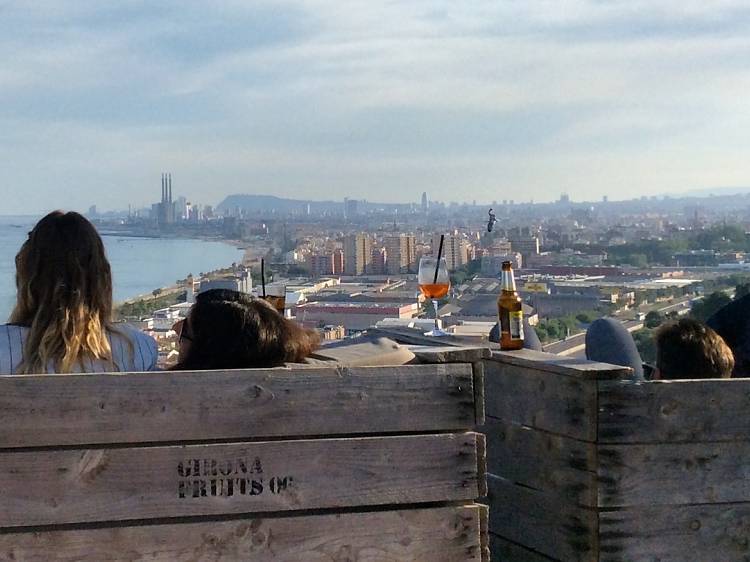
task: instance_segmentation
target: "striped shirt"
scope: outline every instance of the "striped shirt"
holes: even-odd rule
[[[134,372],[155,370],[158,356],[157,346],[154,339],[131,327],[121,324],[117,324],[117,332],[111,330],[108,335],[116,370],[108,362],[97,360],[85,360],[83,367],[78,364],[73,367],[75,372],[112,372],[113,370],[123,372]],[[23,358],[25,340],[28,333],[28,328],[10,324],[0,325],[0,374],[15,374]],[[54,373],[54,368],[50,365],[47,372]]]

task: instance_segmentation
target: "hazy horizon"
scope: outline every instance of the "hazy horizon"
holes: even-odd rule
[[[84,210],[92,203],[105,210],[147,205],[159,199],[161,172],[172,172],[174,193],[195,202],[214,205],[230,194],[269,194],[296,199],[340,200],[346,197],[396,203],[416,201],[424,190],[434,199],[549,201],[566,192],[574,201],[609,199],[731,190],[750,184],[750,167],[744,154],[750,135],[750,102],[744,94],[750,81],[750,7],[739,1],[598,2],[594,1],[540,2],[336,2],[320,0],[181,2],[170,0],[156,4],[133,0],[104,6],[91,0],[69,3],[42,0],[34,3],[0,3],[0,128],[0,190],[4,215],[36,215],[55,207]]]

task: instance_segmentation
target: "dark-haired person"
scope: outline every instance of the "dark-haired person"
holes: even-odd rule
[[[722,337],[733,353],[735,361],[733,372],[733,377],[750,377],[750,295],[746,295],[731,302],[718,311],[707,320],[706,324],[714,330]]]
[[[721,337],[711,328],[691,318],[683,318],[678,321],[665,324],[658,328],[655,337],[657,352],[656,368],[653,379],[658,380],[720,378],[730,378],[734,365],[734,358],[731,350]]]
[[[16,256],[17,301],[8,324],[0,325],[0,374],[26,374],[155,370],[158,354],[155,340],[131,328],[112,324],[112,275],[101,238],[91,223],[78,213],[56,211],[47,215],[36,224]]]
[[[194,304],[185,320],[178,327],[180,345],[178,362],[173,370],[201,370],[275,367],[288,363],[302,363],[319,345],[317,332],[303,328],[291,320],[286,319],[264,300],[231,290],[216,289],[199,293]]]

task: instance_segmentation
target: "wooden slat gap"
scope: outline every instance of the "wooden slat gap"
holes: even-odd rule
[[[401,432],[328,434],[314,435],[282,436],[275,436],[251,438],[204,439],[196,440],[162,441],[81,444],[69,445],[51,445],[28,447],[0,447],[0,453],[44,452],[49,451],[117,449],[202,445],[239,444],[248,444],[276,442],[342,439],[346,440],[353,439],[391,437],[402,437],[432,435],[446,435],[470,433],[475,431],[475,427],[460,427],[455,429],[432,430]]]
[[[581,443],[592,444],[599,444],[594,440],[590,440],[582,439],[565,434],[552,431],[542,428],[526,425],[528,424],[522,424],[509,420],[489,415],[487,415],[485,419],[489,422],[495,422],[534,431],[551,436],[564,438]],[[478,430],[482,430],[481,426]]]
[[[102,521],[26,526],[0,527],[0,534],[58,531],[99,529],[188,523],[233,521],[251,518],[256,519],[272,519],[291,518],[306,516],[367,513],[378,512],[431,509],[450,507],[472,507],[480,505],[469,500],[456,500],[454,501],[439,501],[419,503],[395,504],[380,504],[368,506],[360,506],[282,511],[256,511],[227,514],[217,514],[193,516],[166,517],[139,519],[123,519]]]

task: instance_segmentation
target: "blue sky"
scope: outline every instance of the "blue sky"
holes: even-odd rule
[[[270,2],[250,0],[74,2],[0,0],[0,193],[3,214],[40,212],[54,207],[86,209],[91,203],[105,209],[144,205],[158,198],[161,171],[172,171],[175,191],[194,201],[215,204],[229,193],[264,193],[317,199],[353,197],[387,201],[417,201],[424,189],[436,200],[552,200],[565,190],[576,200],[683,192],[697,188],[750,185],[750,95],[750,6],[738,1],[532,1],[502,0],[461,2],[284,0]]]

